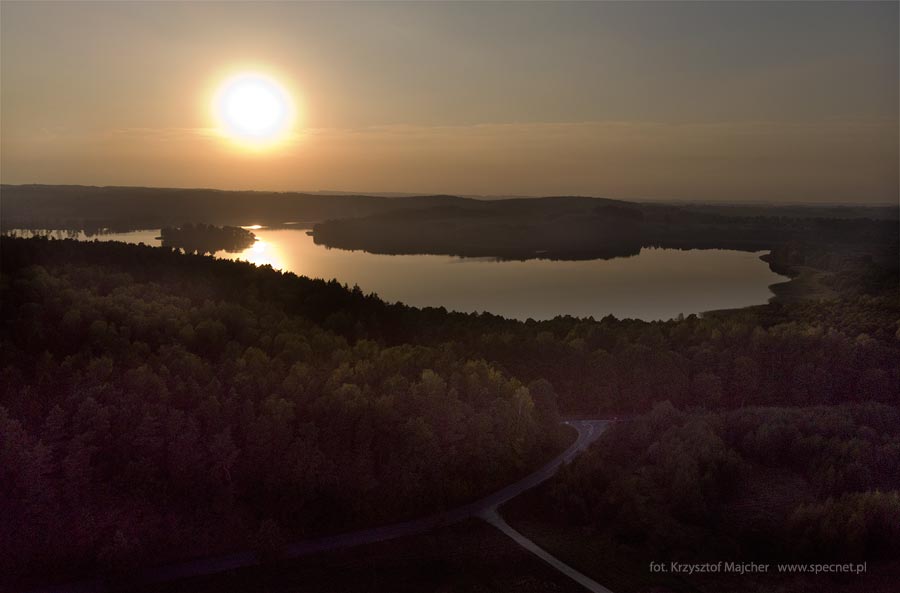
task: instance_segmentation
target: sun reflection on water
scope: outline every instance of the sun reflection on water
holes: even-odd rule
[[[269,242],[258,239],[252,246],[237,254],[227,254],[226,257],[244,261],[260,266],[269,265],[276,269],[284,269],[285,265],[285,261],[275,243]]]

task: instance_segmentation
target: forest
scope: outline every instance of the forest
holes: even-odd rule
[[[890,517],[896,484],[884,468],[896,467],[896,432],[882,428],[900,405],[900,308],[893,268],[880,259],[816,251],[804,244],[772,253],[777,266],[819,266],[839,300],[793,300],[660,322],[562,317],[540,322],[388,304],[358,288],[167,248],[104,242],[2,237],[0,241],[2,320],[0,339],[0,500],[0,539],[7,550],[2,573],[21,582],[106,571],[249,546],[271,551],[291,539],[415,516],[477,497],[520,476],[563,447],[570,436],[558,426],[559,416],[648,417],[614,427],[602,443],[614,438],[632,447],[595,447],[590,457],[563,476],[559,504],[569,524],[585,525],[613,507],[577,506],[608,487],[596,456],[621,455],[609,463],[644,462],[668,424],[639,429],[663,418],[686,444],[678,450],[685,468],[704,468],[706,445],[693,448],[695,423],[727,444],[711,460],[710,488],[680,486],[706,498],[648,510],[673,524],[672,537],[702,529],[685,522],[706,505],[732,504],[738,486],[753,477],[762,457],[786,450],[766,443],[750,449],[748,431],[767,433],[823,415],[823,424],[846,417],[853,421],[819,465],[835,475],[809,487],[810,496],[790,502],[793,529],[810,534],[819,517],[844,516],[859,504]],[[805,452],[837,436],[816,425],[799,433]]]
[[[591,540],[580,545],[608,549],[626,565],[634,565],[631,574],[620,570],[613,590],[627,592],[662,583],[676,591],[711,590],[746,591],[792,590],[843,590],[840,581],[803,583],[784,575],[698,575],[677,579],[669,575],[649,575],[646,568],[651,561],[702,562],[734,561],[777,564],[795,562],[868,562],[871,582],[853,590],[879,590],[874,583],[890,583],[890,562],[897,562],[900,538],[900,406],[866,402],[830,406],[750,407],[724,411],[684,411],[666,401],[655,405],[650,413],[612,426],[588,452],[562,471],[526,504],[511,512],[538,534],[537,524],[551,525],[553,531]]]
[[[891,556],[900,543],[900,407],[867,402],[827,407],[756,407],[716,413],[685,413],[664,401],[642,418],[616,426],[603,436],[603,443],[562,473],[556,494],[562,509],[588,513],[593,518],[618,516],[623,536],[652,538],[648,549],[678,557],[713,558],[725,549],[738,558],[780,560],[878,560]],[[645,493],[645,506],[639,513],[617,512],[607,505],[628,504],[637,490]],[[647,522],[654,521],[653,512],[676,519],[681,529],[647,530]],[[578,488],[579,494],[592,493],[573,505],[566,486],[578,483],[579,479],[593,480],[593,488]],[[726,521],[736,523],[728,543],[717,540],[724,535],[721,525]]]
[[[264,285],[294,281],[286,294],[301,308],[333,307],[332,296],[351,302],[355,295],[334,283],[282,277],[279,272],[151,247],[3,238],[2,243],[2,350],[0,409],[0,533],[4,576],[23,578],[109,570],[256,545],[412,517],[472,499],[508,483],[560,448],[566,439],[548,402],[535,402],[527,386],[479,357],[461,357],[438,345],[380,343],[370,339],[351,340],[266,296]],[[203,276],[217,274],[251,281],[241,290],[218,292]]]

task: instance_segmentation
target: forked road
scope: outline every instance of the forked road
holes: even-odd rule
[[[492,524],[524,548],[595,593],[611,593],[610,591],[552,556],[509,526],[498,513],[498,507],[525,491],[538,485],[553,476],[560,466],[569,462],[586,449],[608,426],[608,420],[575,420],[564,422],[577,430],[577,440],[561,454],[530,475],[494,493],[472,503],[416,520],[332,536],[304,540],[290,545],[285,549],[285,557],[292,558],[424,533],[439,527],[446,526],[477,516]],[[223,556],[204,558],[148,569],[139,574],[136,579],[140,584],[160,583],[184,578],[208,575],[250,566],[257,564],[257,556],[252,552],[240,552]],[[93,580],[40,589],[40,591],[66,593],[103,591],[108,588],[103,580]]]

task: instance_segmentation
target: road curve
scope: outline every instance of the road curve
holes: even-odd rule
[[[285,551],[286,558],[295,558],[311,554],[346,548],[424,533],[439,527],[451,525],[476,516],[487,519],[492,514],[498,516],[495,509],[504,503],[550,478],[561,465],[569,462],[582,452],[604,431],[608,424],[608,420],[574,420],[563,422],[578,430],[577,440],[561,454],[528,476],[500,490],[474,502],[429,516],[405,522],[336,535],[304,540],[288,545]],[[259,562],[254,552],[246,551],[219,556],[203,558],[145,569],[134,576],[133,583],[143,585],[166,582],[191,577],[204,576],[255,565]],[[104,579],[94,579],[37,589],[32,593],[96,593],[112,589]],[[538,547],[519,534],[523,538],[540,551]],[[509,530],[517,534],[512,528],[507,525]],[[598,589],[605,593],[607,589]],[[541,550],[548,557],[552,557]]]
[[[515,488],[532,478],[540,477],[537,482],[520,489],[514,494],[498,503],[484,509],[479,515],[483,520],[492,525],[519,545],[576,582],[592,593],[613,593],[612,591],[555,557],[509,525],[500,514],[498,509],[503,503],[552,476],[562,463],[566,463],[583,450],[601,434],[607,426],[605,422],[601,424],[597,421],[584,421],[579,425],[574,421],[566,423],[576,427],[579,435],[576,443],[562,455],[562,459],[551,468],[548,475],[539,477],[540,471],[513,485],[509,488]]]

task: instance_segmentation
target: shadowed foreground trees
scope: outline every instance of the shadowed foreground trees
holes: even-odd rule
[[[765,406],[809,406],[875,401],[888,411],[898,404],[900,306],[893,291],[863,290],[838,301],[780,304],[662,322],[560,318],[544,322],[516,322],[488,314],[470,315],[386,303],[361,291],[251,265],[145,246],[3,237],[2,244],[0,370],[0,506],[0,539],[12,553],[0,557],[5,575],[16,569],[45,574],[115,567],[253,544],[272,556],[284,538],[343,529],[419,514],[462,501],[508,482],[538,462],[558,441],[557,414],[613,414],[644,411],[667,399],[679,407],[721,409]],[[738,450],[716,419],[669,412],[684,429],[671,462],[680,471],[659,480],[676,505],[670,510],[688,521],[739,486],[757,433]],[[814,497],[797,520],[797,530],[822,513],[843,513],[848,484],[867,483],[867,457],[837,457],[821,472],[836,502]],[[787,423],[774,414],[759,421],[772,455],[781,452],[801,414]],[[616,504],[638,505],[663,521],[656,528],[630,527],[639,546],[651,533],[684,533],[642,495]],[[865,504],[881,509],[886,502],[876,496]],[[621,459],[641,459],[639,447]],[[735,417],[753,418],[751,409]]]
[[[777,574],[776,563],[869,563],[869,571],[877,583],[888,582],[886,565],[900,561],[900,408],[871,402],[824,407],[784,408],[748,408],[723,412],[684,412],[664,401],[647,414],[612,426],[586,453],[564,469],[529,501],[510,512],[522,521],[554,526],[558,541],[571,541],[569,550],[597,545],[622,558],[633,567],[616,590],[645,590],[653,582],[682,590],[764,591],[775,590],[840,590],[823,574],[810,589],[799,587],[790,574]],[[688,575],[674,582],[671,575],[647,572],[650,561],[696,563],[725,561],[772,563],[771,575]],[[594,559],[581,567],[595,570],[607,560]]]
[[[259,298],[241,304],[224,295],[203,294],[208,287],[184,275],[149,282],[107,265],[61,260],[18,268],[5,259],[2,280],[3,317],[0,410],[0,532],[3,573],[53,574],[80,569],[115,568],[252,544],[271,555],[276,541],[417,515],[465,501],[514,479],[558,446],[560,434],[551,417],[537,412],[527,388],[484,360],[460,358],[446,348],[418,345],[383,345],[371,340],[349,340],[299,315],[292,315]],[[3,240],[4,257],[20,245]]]

